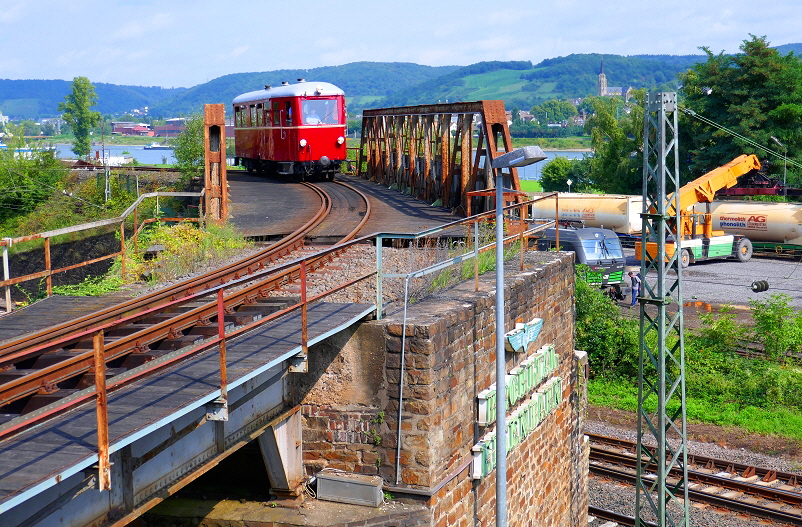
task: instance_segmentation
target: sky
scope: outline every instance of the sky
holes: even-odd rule
[[[543,0],[481,2],[474,0],[340,0],[336,1],[301,0],[1,0],[0,5],[0,79],[65,79],[84,76],[94,83],[173,87],[190,87],[227,74],[340,65],[357,61],[410,62],[431,66],[466,65],[488,60],[541,60],[574,53],[631,54],[699,54],[702,45],[714,52],[737,52],[739,45],[751,35],[766,36],[772,45],[802,42],[802,1],[798,0],[699,0],[600,2],[596,0]]]

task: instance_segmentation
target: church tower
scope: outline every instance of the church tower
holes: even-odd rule
[[[606,76],[604,72],[603,65],[603,60],[602,58],[600,70],[598,77],[598,96],[605,96],[607,92],[607,81]]]

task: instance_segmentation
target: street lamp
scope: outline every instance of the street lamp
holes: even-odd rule
[[[779,146],[784,149],[784,163],[783,186],[783,194],[786,198],[787,196],[786,178],[787,172],[787,147],[782,143],[774,136],[770,136],[773,141]]]
[[[567,178],[568,192],[569,194],[570,192],[570,188],[573,181],[569,178],[568,180]]]
[[[496,527],[506,527],[507,500],[506,437],[506,368],[504,339],[505,335],[503,250],[504,246],[503,221],[503,180],[502,169],[522,167],[546,159],[546,155],[539,146],[526,146],[496,157],[492,162],[492,167],[496,172],[495,218],[496,224],[495,238],[496,244],[496,275],[495,279],[496,293],[496,326],[495,330],[496,342]]]

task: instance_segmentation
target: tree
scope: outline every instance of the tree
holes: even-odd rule
[[[70,126],[75,137],[72,150],[77,157],[86,157],[91,151],[90,132],[100,119],[100,113],[90,109],[98,102],[94,87],[87,77],[75,77],[72,83],[72,90],[58,106],[58,110],[62,113],[62,117]]]
[[[563,100],[552,99],[532,108],[531,112],[541,124],[545,125],[549,123],[557,123],[562,122],[576,115],[578,110],[571,102]]]
[[[570,190],[566,180],[571,179],[572,183],[571,187],[575,191],[580,191],[587,190],[588,184],[588,173],[590,170],[590,159],[588,158],[570,160],[562,156],[556,156],[553,160],[543,167],[540,180],[541,185],[544,191],[551,192],[555,191],[564,192]]]
[[[591,143],[594,154],[590,162],[590,181],[595,188],[606,193],[636,194],[641,192],[642,182],[643,147],[643,106],[645,95],[643,90],[633,91],[633,101],[629,106],[622,106],[623,101],[617,97],[596,97],[590,98],[595,112],[584,125],[591,135]]]
[[[571,163],[566,157],[558,156],[543,167],[540,180],[541,185],[544,191],[550,192],[557,191],[564,191],[568,190],[567,179],[569,179],[569,173],[571,169]]]
[[[8,149],[0,150],[0,224],[12,218],[26,214],[34,210],[38,204],[49,198],[54,191],[58,191],[66,174],[66,170],[55,156],[54,152],[49,149],[41,150],[35,147],[26,155],[15,155],[15,149],[25,147],[23,126],[8,123],[8,127],[10,136],[4,139],[8,142]],[[6,224],[6,228],[14,229],[11,224]],[[14,233],[6,231],[3,235],[11,235]]]
[[[22,135],[30,137],[31,136],[39,136],[41,131],[41,126],[35,122],[31,120],[24,120],[19,123],[22,129]]]
[[[802,133],[799,129],[799,123],[802,119],[802,62],[792,52],[784,56],[770,46],[765,37],[750,35],[752,39],[744,41],[740,47],[741,53],[733,55],[714,54],[706,47],[701,48],[707,55],[707,61],[698,63],[680,76],[685,107],[741,136],[776,151],[783,152],[770,137],[775,136],[788,150],[788,157],[792,159],[802,146]],[[741,138],[693,118],[684,117],[680,125],[682,157],[690,162],[687,172],[683,175],[686,180],[695,178],[730,161],[740,154],[754,154],[763,160],[767,155],[763,149],[753,147]],[[783,161],[775,159],[770,171],[777,175],[782,173]],[[789,171],[789,182],[796,178]]]
[[[198,176],[202,173],[204,166],[204,156],[205,152],[204,143],[204,127],[203,116],[200,114],[195,114],[185,122],[185,128],[176,139],[173,154],[177,162],[177,166],[183,177],[187,181]]]

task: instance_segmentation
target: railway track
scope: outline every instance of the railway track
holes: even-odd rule
[[[228,333],[238,328],[273,319],[298,308],[298,297],[286,296],[286,289],[299,281],[310,280],[345,251],[370,215],[370,204],[367,197],[347,185],[330,183],[325,185],[310,185],[320,199],[320,207],[307,223],[287,237],[242,260],[67,323],[41,329],[0,344],[0,439],[80,402],[86,398],[72,399],[95,382],[93,367],[98,333],[102,341],[102,351],[110,386],[115,385],[115,376],[121,381],[154,369],[148,364],[217,335],[222,327]],[[298,260],[290,255],[307,243],[311,234],[329,221],[351,228],[339,237],[337,246]]]
[[[688,456],[689,497],[695,502],[706,503],[716,508],[725,509],[780,522],[790,525],[802,525],[802,476],[793,473],[783,472],[702,456]],[[588,433],[591,442],[590,471],[596,475],[635,484],[637,460],[634,453],[636,445],[632,442]],[[674,484],[683,476],[678,470],[668,474]],[[645,470],[653,470],[655,466],[651,465]],[[652,473],[646,472],[646,477],[653,477]]]

